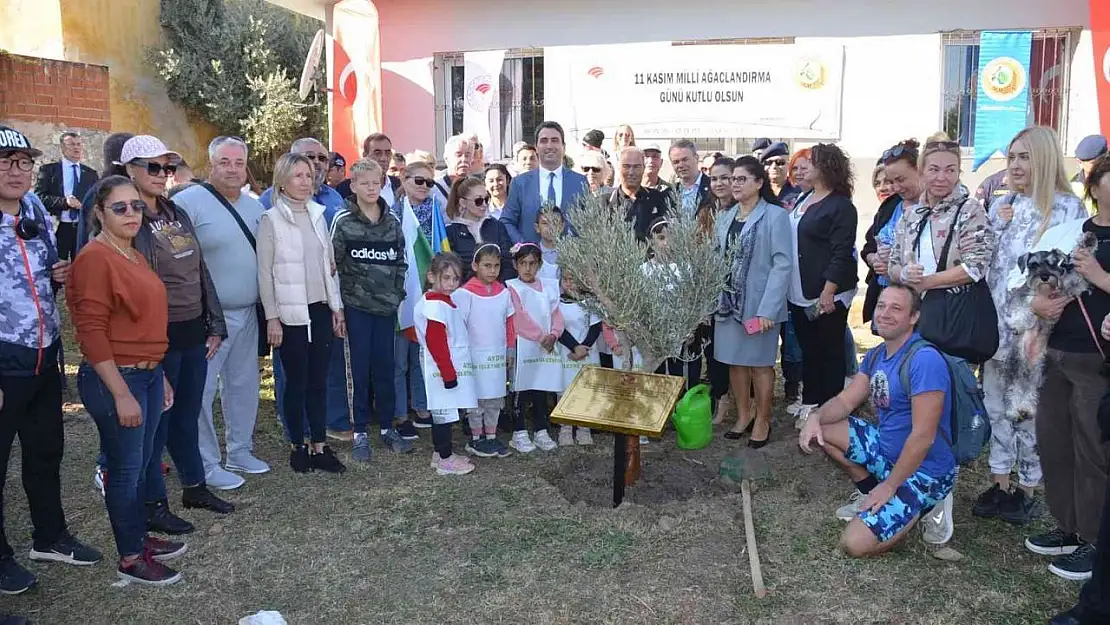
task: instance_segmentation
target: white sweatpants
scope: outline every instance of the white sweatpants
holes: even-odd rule
[[[1042,474],[1036,439],[1035,419],[1031,418],[1016,422],[1006,415],[1004,395],[1008,390],[1005,386],[1000,372],[1001,364],[995,360],[988,360],[983,370],[984,403],[991,423],[992,433],[989,454],[989,463],[992,475],[1009,475],[1016,467],[1020,485],[1026,487],[1035,487],[1041,482]]]
[[[216,395],[219,390],[225,430],[227,456],[231,458],[239,454],[252,452],[253,446],[253,434],[258,412],[259,392],[258,326],[254,307],[223,311],[229,335],[209,363],[199,422],[199,444],[206,475],[218,467],[221,461],[220,445],[214,425],[212,407]]]

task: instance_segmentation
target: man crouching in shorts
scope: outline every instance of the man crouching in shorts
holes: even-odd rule
[[[864,496],[856,515],[842,534],[841,547],[849,557],[864,557],[882,554],[901,541],[921,516],[942,501],[954,489],[956,462],[946,439],[950,440],[949,369],[939,352],[931,346],[919,349],[908,364],[908,376],[900,371],[911,343],[921,338],[913,331],[919,317],[920,297],[906,286],[894,284],[882,291],[875,312],[875,324],[884,344],[875,348],[846,389],[811,414],[798,439],[804,452],[811,453],[814,438],[828,456],[842,466]],[[878,414],[878,426],[849,415],[869,397]],[[908,380],[910,389],[903,388],[902,380]]]

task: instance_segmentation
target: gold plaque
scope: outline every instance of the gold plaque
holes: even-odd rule
[[[586,366],[579,372],[553,411],[550,420],[563,424],[633,435],[661,436],[662,430],[683,391],[685,379],[680,377],[633,371]]]

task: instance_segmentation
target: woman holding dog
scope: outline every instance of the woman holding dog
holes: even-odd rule
[[[1034,503],[1033,493],[1042,476],[1034,419],[1018,419],[1006,413],[1004,397],[1008,389],[1003,373],[1002,356],[1009,351],[1015,338],[1003,312],[1010,309],[1012,292],[1008,287],[1010,273],[1018,264],[1018,260],[1050,227],[1087,216],[1083,203],[1070,190],[1056,133],[1049,128],[1034,126],[1021,131],[1012,141],[1007,150],[1007,175],[1011,193],[992,203],[989,216],[997,238],[996,250],[988,275],[988,282],[999,316],[999,349],[994,358],[985,363],[983,371],[984,397],[992,428],[992,436],[989,459],[993,485],[978,497],[972,511],[979,517],[999,517],[1018,526],[1031,521]],[[1059,317],[1067,301],[1054,300],[1040,305],[1040,315],[1047,317]],[[1010,473],[1016,466],[1019,488],[1011,489]]]
[[[1040,555],[1056,556],[1048,570],[1065,579],[1082,580],[1090,577],[1095,558],[1095,548],[1106,491],[1107,469],[1110,460],[1098,420],[1099,404],[1107,389],[1107,381],[1101,374],[1105,354],[1110,354],[1110,344],[1096,332],[1098,322],[1110,313],[1110,158],[1101,157],[1085,180],[1085,193],[1097,210],[1093,217],[1063,224],[1044,236],[1046,242],[1053,238],[1074,241],[1079,232],[1093,234],[1098,242],[1093,251],[1081,248],[1072,254],[1075,270],[1090,283],[1090,290],[1076,299],[1040,295],[1033,297],[1032,308],[1037,315],[1046,319],[1057,319],[1049,335],[1035,420],[1036,435],[1044,473],[1046,504],[1058,525],[1057,529],[1028,538],[1025,543],[1029,550]]]

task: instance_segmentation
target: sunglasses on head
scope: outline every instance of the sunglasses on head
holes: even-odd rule
[[[485,196],[482,196],[474,198],[469,198],[474,205],[480,207],[484,206],[488,202],[489,198]]]
[[[884,164],[899,158],[904,155],[908,154],[916,156],[916,150],[910,148],[903,144],[899,144],[885,151],[879,160]]]
[[[140,199],[136,199],[129,202],[121,201],[113,203],[104,207],[105,208],[112,211],[116,216],[123,216],[130,210],[138,214],[143,214],[148,207],[147,203]]]
[[[926,143],[925,148],[930,150],[958,151],[960,147],[959,143],[954,141],[930,141]]]
[[[428,178],[421,176],[409,177],[416,185],[421,185],[425,186],[430,189],[435,185],[434,179]]]
[[[173,164],[162,164],[155,162],[151,162],[140,160],[134,160],[131,164],[145,169],[148,175],[155,177],[159,176],[164,172],[167,177],[175,174],[177,170],[177,165]]]
[[[604,168],[596,167],[583,166],[582,168],[583,172],[592,173],[601,173]]]

